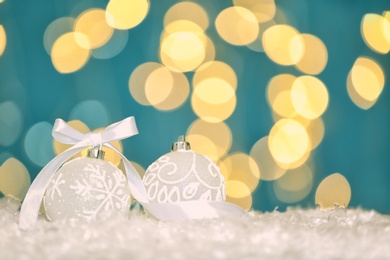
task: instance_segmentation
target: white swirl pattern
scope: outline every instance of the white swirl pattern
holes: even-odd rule
[[[179,150],[167,154],[161,157],[155,162],[150,165],[146,171],[143,181],[147,192],[148,198],[151,202],[166,203],[172,203],[184,201],[198,200],[205,201],[224,201],[226,196],[224,179],[217,165],[208,158],[202,155],[189,150]]]

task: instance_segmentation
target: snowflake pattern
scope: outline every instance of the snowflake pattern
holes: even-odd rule
[[[124,212],[128,210],[130,206],[130,193],[126,179],[122,172],[110,163],[101,160],[89,158],[78,158],[66,164],[53,176],[45,195],[45,207],[47,215],[50,219],[60,217],[79,217],[88,220],[92,220],[100,217],[115,211],[120,212]]]

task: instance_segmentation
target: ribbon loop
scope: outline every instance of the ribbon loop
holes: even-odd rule
[[[87,133],[87,139],[92,143],[90,144],[94,147],[101,147],[103,143],[103,139],[102,138],[101,133],[97,132],[91,132]]]

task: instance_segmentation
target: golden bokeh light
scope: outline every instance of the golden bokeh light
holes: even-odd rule
[[[201,99],[207,103],[212,104],[221,104],[225,103],[231,99],[235,94],[234,88],[228,84],[229,83],[222,79],[218,78],[208,78],[202,81],[201,81],[196,85],[194,85],[194,93]]]
[[[259,183],[260,179],[260,170],[255,160],[250,156],[244,153],[238,152],[240,153],[235,153],[228,156],[218,163],[219,168],[220,167],[222,175],[224,176],[226,182],[232,180],[242,182],[252,193],[256,189]]]
[[[339,173],[335,173],[328,176],[324,179],[322,181],[317,188],[315,196],[315,203],[320,205],[321,209],[334,209],[338,207],[342,208],[346,208],[350,202],[351,194],[351,189],[347,179]]]
[[[0,193],[13,198],[17,200],[22,201],[24,198],[31,183],[30,175],[26,167],[20,161],[16,159],[11,157],[11,158],[7,159],[0,168]]]
[[[220,105],[228,103],[235,95],[235,91],[237,87],[237,79],[236,75],[234,71],[230,66],[223,62],[217,61],[212,61],[205,63],[197,69],[193,77],[193,81],[194,95],[195,95],[204,102],[210,104]]]
[[[268,28],[263,35],[262,41],[265,52],[270,59],[276,63],[282,65],[293,65],[297,63],[301,59],[304,52],[304,42],[298,31],[293,27],[289,25],[282,24],[278,24]]]
[[[328,105],[329,97],[327,89],[323,82],[317,78],[312,76],[301,76],[296,78],[291,88],[291,98],[292,104],[296,112],[303,117],[310,119],[314,119],[320,117],[325,111]]]
[[[347,79],[347,91],[350,98],[353,102],[354,104],[362,109],[366,110],[370,108],[376,103],[377,99],[370,101],[360,96],[360,95],[355,89],[352,82],[351,76],[351,72],[349,72]]]
[[[233,198],[243,198],[247,197],[251,195],[251,191],[250,190],[245,183],[235,180],[227,180],[225,184],[226,188],[226,196]]]
[[[237,78],[236,74],[232,68],[227,64],[223,62],[219,61],[211,61],[203,64],[197,69],[195,73],[192,81],[195,89],[197,85],[198,85],[203,81],[210,78],[219,78],[224,80],[225,81],[235,90],[237,89]]]
[[[374,51],[379,53],[384,54],[388,53],[390,49],[389,33],[390,29],[390,21],[384,17],[380,15],[376,14],[367,14],[363,16],[361,24],[361,34],[363,39],[368,47]]]
[[[110,0],[107,5],[106,10],[106,19],[108,24],[112,27],[116,29],[125,30],[130,29],[136,26],[142,22],[148,14],[150,5],[149,0]]]
[[[143,105],[150,105],[150,103],[147,98],[146,96],[145,89],[146,83],[149,77],[149,76],[153,71],[163,67],[164,66],[160,64],[155,62],[147,62],[140,65],[135,69],[133,71],[130,76],[129,81],[128,83],[130,92],[133,98],[139,103]]]
[[[259,33],[256,39],[252,42],[246,45],[248,48],[256,52],[264,52],[264,49],[262,41],[263,35],[266,30],[271,27],[277,24],[274,20],[267,21],[269,22],[259,24]]]
[[[160,110],[172,110],[181,106],[189,96],[190,88],[187,77],[181,73],[176,73],[171,71],[163,65],[155,62],[148,62],[138,66],[132,73],[129,79],[129,89],[132,96],[137,102],[143,105],[151,106],[151,105]]]
[[[3,26],[4,25],[0,25],[0,57],[3,54],[6,47],[7,40],[6,36],[6,32]]]
[[[169,8],[164,17],[164,25],[166,26],[171,23],[175,21],[182,20],[187,20],[195,23],[201,27],[205,31],[209,25],[209,21],[207,13],[201,6],[193,2],[181,2],[176,4]]]
[[[57,39],[62,35],[66,33],[73,32],[74,24],[76,20],[75,18],[71,17],[62,17],[55,20],[48,25],[45,30],[43,38],[43,44],[47,54],[51,55],[51,53],[52,47]]]
[[[306,130],[304,126],[295,120],[285,118],[287,119],[282,119],[275,123],[270,132],[268,140],[268,144],[271,154],[277,163],[284,166],[283,168],[291,168],[296,167],[303,164],[306,160],[311,150],[311,146],[309,137]],[[299,162],[299,165],[295,164]]]
[[[283,117],[291,117],[297,114],[293,106],[291,98],[291,88],[296,78],[294,75],[288,74],[282,74],[272,77],[268,84],[266,92],[269,105],[275,113]]]
[[[67,124],[77,130],[82,133],[88,133],[90,130],[86,124],[79,120],[72,120],[68,122],[67,123]],[[57,155],[63,152],[72,146],[71,144],[65,144],[60,142],[55,139],[53,139],[53,145],[56,156]],[[81,153],[78,154],[74,156],[73,157],[73,158],[82,156],[81,155]]]
[[[252,207],[253,200],[252,198],[252,194],[251,194],[247,196],[242,198],[235,198],[228,196],[226,198],[226,202],[228,202],[236,205],[240,207],[246,211],[249,211]]]
[[[270,181],[275,180],[279,178],[285,174],[286,169],[280,167],[275,161],[273,157],[270,152],[268,145],[268,136],[266,136],[257,141],[251,148],[250,155],[257,163],[261,173],[261,179],[266,181]]]
[[[160,50],[160,58],[162,63],[169,68],[174,71],[179,72],[186,72],[191,71],[195,69],[204,61],[206,54],[206,48],[205,43],[207,42],[206,37],[204,34],[199,35],[190,31],[179,31],[168,35],[164,37],[161,43]]]
[[[225,9],[219,13],[215,21],[215,26],[219,35],[227,42],[234,45],[246,45],[256,40],[259,32],[259,25],[255,15],[249,10],[243,7],[239,6],[233,6]]]
[[[356,91],[360,96],[368,101],[372,101],[377,100],[383,89],[385,81],[384,73],[382,69],[378,63],[371,59],[363,57],[359,57],[355,62],[352,68],[350,73],[352,85]]]
[[[302,56],[300,60],[296,63],[296,67],[303,72],[307,74],[311,74],[316,75],[322,72],[326,66],[328,59],[328,54],[327,49],[325,45],[322,40],[315,36],[310,34],[301,34],[300,37],[304,43],[304,51]],[[294,38],[299,40],[299,38]]]
[[[109,41],[113,33],[114,29],[107,24],[105,17],[105,11],[102,9],[89,9],[79,15],[74,25],[74,32],[77,32],[89,39],[86,42],[83,36],[81,39],[76,38],[78,44],[82,47],[86,49],[94,49],[100,47]]]
[[[218,162],[219,156],[219,149],[215,143],[208,137],[204,135],[193,133],[195,134],[187,134],[186,139],[191,145],[191,150],[192,150],[198,153],[206,156],[215,162]]]
[[[259,24],[260,23],[264,23],[271,20],[275,15],[276,11],[276,6],[274,0],[233,0],[233,4],[236,6],[240,6],[245,8],[251,11],[255,16]]]
[[[153,106],[157,109],[166,111],[171,110],[177,109],[178,108],[182,105],[184,104],[188,97],[190,92],[190,86],[187,77],[182,73],[180,73],[170,72],[173,80],[173,84],[172,85],[171,90],[168,96],[158,104],[153,104]],[[161,78],[158,84],[167,84],[165,83],[161,82]],[[146,84],[149,84],[148,80]]]
[[[161,66],[150,73],[145,83],[145,94],[147,99],[151,105],[156,105],[160,103],[166,99],[170,94],[172,90],[173,86],[173,77],[169,69],[165,66]]]
[[[311,168],[304,164],[298,168],[292,170],[288,170],[282,177],[276,180],[273,184],[273,188],[277,199],[286,203],[295,203],[300,201],[307,197],[311,190],[313,185],[313,174]]]
[[[322,141],[325,134],[325,127],[323,119],[320,117],[319,117],[315,119],[310,121],[310,122],[306,128],[310,139],[311,149],[314,150]]]
[[[196,119],[189,127],[187,131],[187,138],[191,145],[191,149],[195,151],[206,155],[215,162],[227,154],[231,147],[232,143],[232,134],[229,127],[226,123],[222,122],[216,123],[211,123],[204,121],[200,119]],[[204,141],[198,140],[203,138]],[[194,141],[191,140],[194,139]]]
[[[236,95],[233,95],[231,99],[224,103],[220,104],[216,104],[208,103],[203,100],[197,95],[194,92],[191,97],[191,102],[192,108],[196,115],[203,120],[212,123],[216,123],[221,122],[225,120],[231,116],[235,109],[237,102]]]
[[[51,52],[51,56],[52,62],[56,70],[61,73],[71,73],[76,71],[82,68],[87,62],[90,56],[90,50],[80,47],[79,43],[81,38],[84,42],[88,42],[88,38],[84,35],[80,33],[75,32],[71,32],[61,35],[55,42],[52,48]]]

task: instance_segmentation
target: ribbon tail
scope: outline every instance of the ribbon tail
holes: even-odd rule
[[[51,179],[54,174],[63,163],[72,156],[84,149],[87,145],[82,144],[80,145],[74,146],[65,151],[50,161],[40,172],[36,177],[30,187],[25,197],[22,205],[20,210],[19,221],[19,228],[25,230],[30,230],[34,228],[36,224],[38,218],[41,202],[47,187]]]
[[[184,202],[172,203],[148,203],[143,205],[145,210],[155,217],[160,220],[167,221],[178,221],[192,219],[197,219],[229,217],[240,217],[246,214],[246,211],[236,205],[226,202],[200,201],[182,201]]]
[[[128,159],[118,150],[112,145],[108,143],[107,143],[103,145],[112,149],[117,153],[119,154],[123,162],[125,168],[126,174],[127,179],[130,191],[135,200],[136,200],[142,205],[143,205],[149,202],[149,199],[148,199],[146,190],[142,180],[138,172],[137,171]]]

